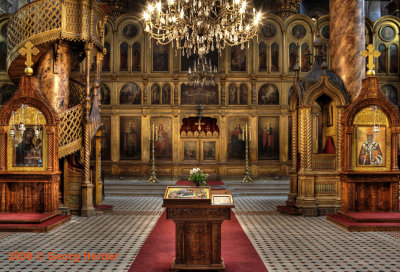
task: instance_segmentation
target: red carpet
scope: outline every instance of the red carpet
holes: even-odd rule
[[[299,210],[295,207],[289,206],[276,206],[277,210],[282,213],[286,214],[295,215],[301,215],[302,213],[298,211]]]
[[[0,213],[0,223],[39,223],[49,219],[57,215],[59,213]]]
[[[173,220],[167,220],[165,210],[150,235],[144,244],[134,262],[128,271],[133,272],[169,272],[175,255],[175,228]],[[222,254],[226,267],[226,272],[266,272],[267,270],[264,265],[258,254],[244,232],[233,212],[231,212],[231,220],[224,221],[222,225]]]
[[[187,180],[180,180],[176,182],[175,185],[184,186],[195,186],[194,183]],[[221,186],[225,185],[224,182],[223,182],[219,180],[210,180],[209,182],[208,180],[209,186]]]
[[[0,223],[0,231],[23,232],[46,232],[51,230],[71,220],[72,215],[58,215],[42,222],[38,223]]]
[[[348,217],[353,220],[360,222],[370,222],[368,221],[377,222],[400,222],[400,213],[398,212],[348,212],[350,213],[345,213],[341,215]]]
[[[95,205],[93,206],[95,210],[100,210],[98,211],[103,210],[111,210],[113,209],[113,205]]]
[[[376,222],[378,221],[370,222],[366,221],[362,222],[357,221],[352,219],[352,218],[339,214],[333,214],[325,216],[327,220],[336,224],[348,230],[349,231],[400,231],[400,222]]]

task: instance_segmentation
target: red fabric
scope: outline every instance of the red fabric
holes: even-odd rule
[[[113,205],[95,205],[93,206],[95,210],[109,210],[113,209]]]
[[[288,214],[296,215],[300,215],[301,214],[296,207],[288,206],[277,206],[277,210],[280,212]]]
[[[57,215],[53,213],[1,213],[0,216],[0,223],[31,223],[40,222],[55,216]]]
[[[180,180],[176,182],[175,185],[184,186],[195,186],[194,183],[187,180]],[[211,180],[209,181],[208,182],[209,186],[218,186],[225,185],[223,181],[217,180]]]
[[[339,214],[330,214],[332,215],[327,215],[326,217],[342,225],[344,225],[348,227],[397,227],[399,231],[400,229],[400,222],[360,222],[354,221],[347,217]]]
[[[343,214],[344,216],[349,217],[354,220],[357,221],[372,221],[370,220],[379,221],[383,221],[400,222],[400,212],[349,212],[351,213],[347,213]]]
[[[336,152],[335,146],[334,145],[333,138],[330,136],[329,135],[326,139],[325,147],[324,148],[323,153],[331,154],[335,154]]]
[[[57,225],[62,221],[68,220],[69,221],[72,216],[70,215],[59,215],[40,223],[27,224],[23,223],[0,223],[0,231],[5,230],[34,230],[38,231],[39,230],[44,230],[50,227]]]
[[[141,249],[134,262],[130,267],[129,272],[169,272],[175,255],[175,228],[173,220],[167,220],[165,210],[153,230]],[[231,212],[231,220],[224,221],[222,225],[222,257],[224,260],[226,268],[226,272],[268,272],[264,264],[256,251],[244,232],[233,212]]]

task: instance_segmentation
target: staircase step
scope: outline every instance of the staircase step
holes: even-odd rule
[[[133,178],[126,178],[122,179],[114,178],[106,178],[104,185],[105,195],[108,196],[138,196],[142,195],[149,196],[163,196],[165,192],[166,187],[174,185],[175,181],[171,179],[167,180],[159,180],[159,183],[151,184],[145,182],[148,180],[136,180]],[[223,180],[226,189],[232,190],[233,195],[240,196],[238,195],[276,196],[287,196],[289,192],[289,180],[282,179],[278,180],[271,179],[265,180],[254,180],[254,183],[246,184],[242,183],[240,179],[235,180]]]

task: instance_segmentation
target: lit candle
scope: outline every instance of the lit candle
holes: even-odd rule
[[[154,135],[155,132],[154,127],[154,122],[152,125],[152,140],[154,141],[155,137],[155,133]]]
[[[246,122],[245,127],[245,139],[247,142],[248,138],[248,125]]]
[[[155,132],[155,140],[158,141],[158,128],[156,125]]]

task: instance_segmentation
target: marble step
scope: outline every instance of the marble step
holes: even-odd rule
[[[168,186],[174,185],[175,181],[173,180],[159,180],[159,183],[151,184],[146,183],[146,180],[126,179],[121,180],[119,179],[106,179],[104,186],[105,196],[112,196],[164,196],[165,188]],[[287,196],[289,192],[289,180],[277,180],[271,179],[269,180],[255,180],[254,183],[246,184],[241,183],[241,180],[224,180],[227,189],[232,190],[234,195],[249,195],[272,196]]]

